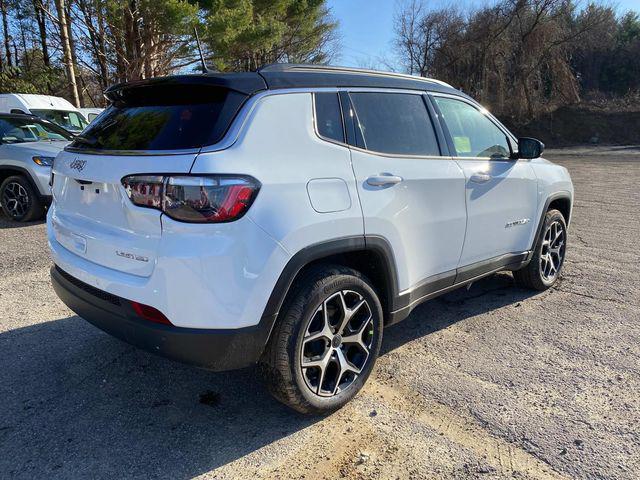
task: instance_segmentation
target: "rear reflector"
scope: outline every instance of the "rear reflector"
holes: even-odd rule
[[[172,323],[158,310],[153,307],[143,304],[137,302],[131,301],[131,305],[138,316],[146,320],[156,323],[168,325],[172,325]]]

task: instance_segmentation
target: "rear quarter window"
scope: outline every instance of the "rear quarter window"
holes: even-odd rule
[[[225,134],[231,122],[247,96],[237,92],[218,87],[185,85],[173,86],[142,86],[123,91],[119,98],[101,115],[71,144],[70,148],[81,150],[85,149],[107,151],[163,151],[193,149],[217,143]]]
[[[321,137],[339,142],[344,143],[345,138],[340,104],[337,93],[327,92],[315,93],[315,105],[316,125],[318,133]]]

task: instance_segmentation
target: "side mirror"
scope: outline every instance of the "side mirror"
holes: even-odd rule
[[[542,154],[544,150],[545,146],[542,142],[534,138],[524,137],[518,139],[518,158],[525,159],[532,159],[539,158]]]

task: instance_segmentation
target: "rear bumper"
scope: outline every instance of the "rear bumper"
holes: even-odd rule
[[[237,369],[255,364],[259,359],[263,351],[274,320],[269,317],[263,318],[257,326],[234,329],[202,329],[178,327],[158,324],[142,319],[136,315],[129,300],[111,294],[84,283],[54,265],[51,269],[52,284],[57,295],[68,307],[85,320],[109,334],[128,343],[150,352],[178,361],[217,371]]]

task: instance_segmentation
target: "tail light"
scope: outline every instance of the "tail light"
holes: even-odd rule
[[[159,209],[174,220],[195,223],[222,223],[236,220],[244,215],[257,195],[260,185],[258,181],[249,176],[227,175],[193,176],[132,175],[122,179],[122,183],[130,200],[137,206]]]

